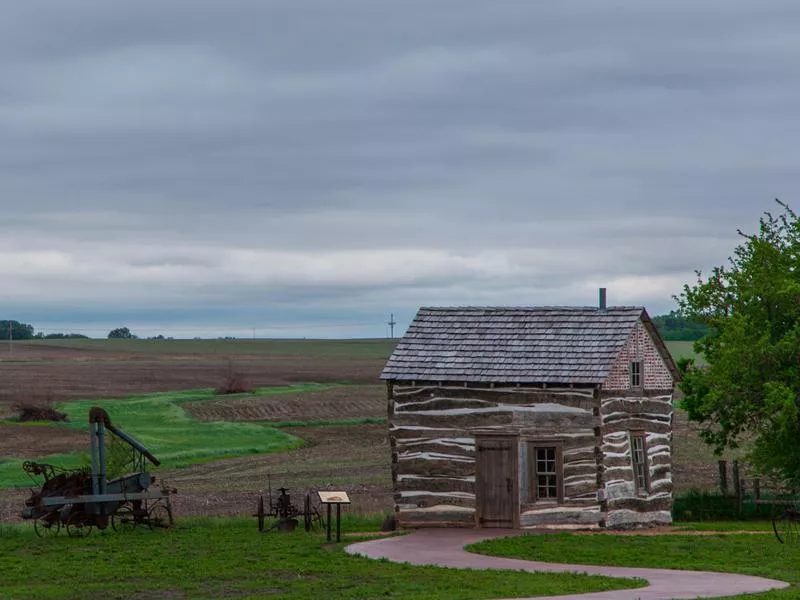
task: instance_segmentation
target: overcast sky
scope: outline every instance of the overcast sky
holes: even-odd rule
[[[103,337],[111,327],[126,325],[139,335],[238,335],[331,337],[384,336],[391,311],[401,333],[420,305],[594,305],[599,285],[608,287],[609,303],[645,305],[651,314],[665,313],[694,270],[723,263],[737,242],[736,228],[751,230],[776,196],[799,208],[800,4],[795,0],[617,1],[354,0],[134,1],[5,2],[0,29],[0,317],[21,320],[47,332],[71,330]]]

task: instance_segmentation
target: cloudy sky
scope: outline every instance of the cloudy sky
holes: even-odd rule
[[[423,0],[160,0],[132,2],[33,0],[4,3],[0,28],[0,317],[21,320],[47,332],[70,330],[103,337],[109,328],[126,325],[139,334],[346,337],[384,336],[390,311],[402,332],[419,305],[485,305],[594,304],[599,286],[608,286],[610,304],[645,304],[653,315],[673,309],[672,295],[699,269],[723,263],[737,242],[736,228],[751,229],[776,196],[799,207],[800,62],[800,4],[793,0],[674,0],[670,2]]]

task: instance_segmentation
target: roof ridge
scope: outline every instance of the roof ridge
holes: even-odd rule
[[[423,306],[418,310],[523,310],[593,310],[598,312],[602,312],[612,310],[632,310],[642,311],[646,309],[643,306],[631,305],[607,306],[605,309],[601,309],[597,306],[572,306],[562,305],[523,306],[479,305],[459,305],[457,306]]]

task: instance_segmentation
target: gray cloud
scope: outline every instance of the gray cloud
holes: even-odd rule
[[[393,310],[408,319],[419,304],[584,304],[593,302],[597,285],[609,286],[611,300],[664,311],[694,270],[723,262],[737,242],[735,228],[752,229],[774,196],[792,202],[800,185],[794,131],[800,119],[797,62],[800,7],[788,0],[760,3],[737,1],[651,3],[578,1],[562,3],[253,1],[209,2],[166,0],[125,4],[79,0],[14,4],[6,8],[0,26],[0,271],[0,309],[10,317],[97,328],[137,319],[144,328],[178,331],[188,318],[196,331],[216,332],[272,322],[273,332],[340,331],[351,323],[354,334],[383,334],[382,314]]]

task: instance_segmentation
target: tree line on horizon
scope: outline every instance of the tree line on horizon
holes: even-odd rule
[[[672,311],[668,314],[651,317],[662,338],[668,341],[696,341],[705,336],[709,329],[707,325],[683,316],[676,311]],[[9,340],[60,339],[91,339],[90,336],[78,333],[53,333],[35,332],[34,326],[14,320],[0,320],[0,340]],[[120,327],[112,330],[106,335],[107,339],[139,339],[136,335],[132,333],[128,327]],[[146,339],[162,340],[167,339],[163,335],[158,335]]]

